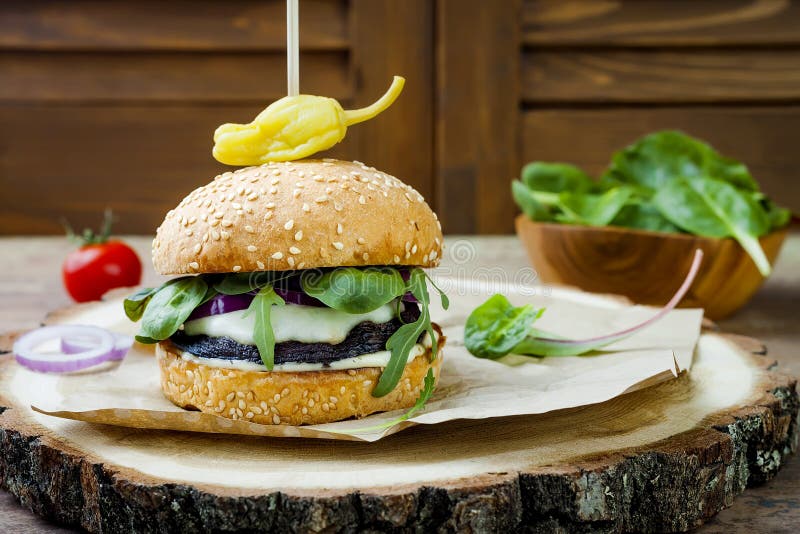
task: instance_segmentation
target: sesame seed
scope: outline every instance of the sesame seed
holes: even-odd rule
[[[245,409],[246,405],[245,401],[241,399],[238,402],[238,407],[243,410]]]
[[[264,216],[264,220],[268,220],[272,217],[273,213],[272,211],[267,211]]]
[[[260,261],[257,261],[256,263],[258,268],[263,270],[265,267],[264,263]]]
[[[199,269],[199,264],[196,262],[191,262],[187,265],[189,265],[189,267],[195,270]]]
[[[360,195],[358,199],[358,202],[363,205],[366,204],[366,197],[365,199],[364,195]]]
[[[188,236],[192,236],[193,234],[193,230],[189,229],[185,231],[185,235]]]
[[[301,241],[303,237],[303,231],[301,230],[299,230],[295,233],[294,238],[297,241]]]
[[[369,259],[369,254],[366,252],[365,251],[362,255],[363,260],[366,261]]]
[[[235,393],[234,392],[230,392],[226,397],[226,400],[229,402],[233,401],[235,397]]]
[[[292,218],[285,223],[284,227],[286,230],[290,230],[293,228],[294,224],[294,220]]]
[[[249,225],[246,225],[244,228],[246,232],[250,233],[254,233],[255,232],[253,227]]]
[[[224,215],[224,213],[220,211],[216,211],[213,216],[217,219],[222,219]]]
[[[213,240],[218,241],[220,238],[220,234],[219,232],[215,230],[211,230],[211,236]]]
[[[415,255],[418,249],[418,246],[415,244],[414,244],[411,249],[411,253]]]
[[[334,201],[334,209],[337,211],[342,211],[343,207],[341,203]]]
[[[301,409],[301,413],[304,415],[306,415],[308,413],[308,409],[306,407],[302,407]]]
[[[270,186],[269,193],[271,194],[275,194],[278,192],[278,188],[276,186],[272,186],[271,188]]]
[[[343,233],[343,228],[341,223],[337,223],[337,226],[336,233],[340,235]]]
[[[346,393],[346,389],[345,386],[341,386],[340,389],[340,394],[343,395]]]
[[[305,265],[305,262],[300,262],[297,267],[299,269],[303,269]]]
[[[309,204],[305,203],[302,205],[302,209],[304,212],[308,212],[310,211],[310,207]]]
[[[276,260],[281,260],[283,257],[283,253],[281,252],[274,252],[271,257]]]
[[[335,248],[338,250],[343,250],[344,246],[343,243],[339,242],[333,242],[332,244],[334,248]]]
[[[223,219],[220,224],[224,227],[230,227],[234,224],[231,221]]]
[[[241,271],[242,267],[238,265],[234,265],[232,269],[235,272],[237,272]]]
[[[257,247],[253,245],[248,245],[247,248],[248,251],[251,252],[255,252],[257,251]]]
[[[318,197],[315,199],[315,202],[319,203],[323,203],[328,201],[329,199],[327,195],[323,195]]]
[[[229,239],[230,235],[230,233],[225,231],[221,231],[220,233],[223,240],[225,240]]]
[[[281,421],[279,416],[276,414],[277,415],[273,415],[273,419],[272,419],[274,424],[280,424]]]
[[[400,257],[398,255],[394,255],[393,259],[394,263],[399,263],[400,261]]]
[[[232,207],[236,209],[241,209],[242,207],[242,205],[240,203],[236,202],[232,202]]]
[[[431,250],[430,253],[430,259],[433,260],[438,256],[438,252],[435,250]]]
[[[300,189],[294,189],[293,193],[293,197],[298,199],[302,192]]]
[[[302,251],[298,248],[294,246],[293,246],[289,248],[289,252],[292,254],[300,254],[301,252]]]
[[[276,204],[274,202],[270,202],[265,205],[266,210],[267,209],[271,209],[275,208]]]
[[[366,243],[366,240],[364,238],[360,237],[357,239],[357,243],[362,245]]]
[[[290,267],[294,267],[295,263],[295,259],[291,256],[287,258],[287,263],[288,263]]]
[[[199,254],[202,249],[202,245],[200,242],[193,247],[193,250],[194,254]]]

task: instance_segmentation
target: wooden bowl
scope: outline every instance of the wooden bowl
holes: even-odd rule
[[[590,292],[621,294],[640,304],[665,305],[680,285],[688,271],[695,249],[700,248],[704,253],[703,266],[681,307],[704,307],[706,316],[716,320],[728,316],[743,306],[752,296],[764,280],[748,255],[734,239],[716,239],[683,234],[664,233],[613,227],[594,227],[534,222],[521,214],[516,220],[517,233],[526,248],[531,262],[542,282],[575,286]],[[774,263],[788,231],[788,227],[761,237],[760,242],[770,262]]]

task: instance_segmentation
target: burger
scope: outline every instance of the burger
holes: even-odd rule
[[[131,320],[141,322],[138,342],[155,344],[163,394],[178,407],[256,423],[294,425],[326,423],[379,412],[413,407],[422,390],[438,380],[445,338],[430,317],[427,268],[438,265],[442,251],[442,230],[435,214],[416,190],[394,177],[359,162],[326,159],[271,163],[227,172],[189,194],[176,208],[168,212],[153,241],[152,260],[157,273],[176,276],[157,288],[145,288],[125,300],[125,312]]]

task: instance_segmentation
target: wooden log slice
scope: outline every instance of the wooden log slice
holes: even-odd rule
[[[251,530],[318,532],[361,531],[437,531],[620,532],[686,530],[699,525],[730,504],[748,486],[769,480],[798,445],[798,399],[794,379],[779,373],[758,341],[728,335],[704,334],[691,372],[673,380],[596,405],[535,416],[463,421],[411,429],[375,443],[277,439],[138,430],[59,419],[36,413],[15,401],[5,380],[14,364],[10,356],[0,357],[0,482],[27,507],[44,518],[98,532],[192,532]]]

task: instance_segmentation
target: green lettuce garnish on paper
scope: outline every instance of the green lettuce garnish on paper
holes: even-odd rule
[[[609,166],[597,182],[575,166],[562,163],[533,162],[523,167],[521,179],[512,183],[512,195],[524,214],[533,220],[597,226],[609,225],[663,232],[685,232],[707,237],[736,239],[751,257],[764,277],[772,270],[757,238],[788,224],[791,217],[789,210],[777,206],[760,191],[758,185],[744,164],[721,155],[709,145],[678,131],[661,131],[646,136],[613,155]]]
[[[696,276],[702,261],[703,253],[698,249],[686,278],[671,300],[659,311],[647,320],[621,331],[593,338],[573,340],[537,329],[532,324],[544,314],[544,308],[537,309],[529,304],[517,307],[513,306],[506,297],[500,294],[495,294],[472,312],[466,321],[464,335],[465,345],[469,352],[479,358],[498,359],[510,354],[515,354],[542,357],[573,356],[582,355],[602,348],[626,338],[659,320],[676,307],[686,294]]]

